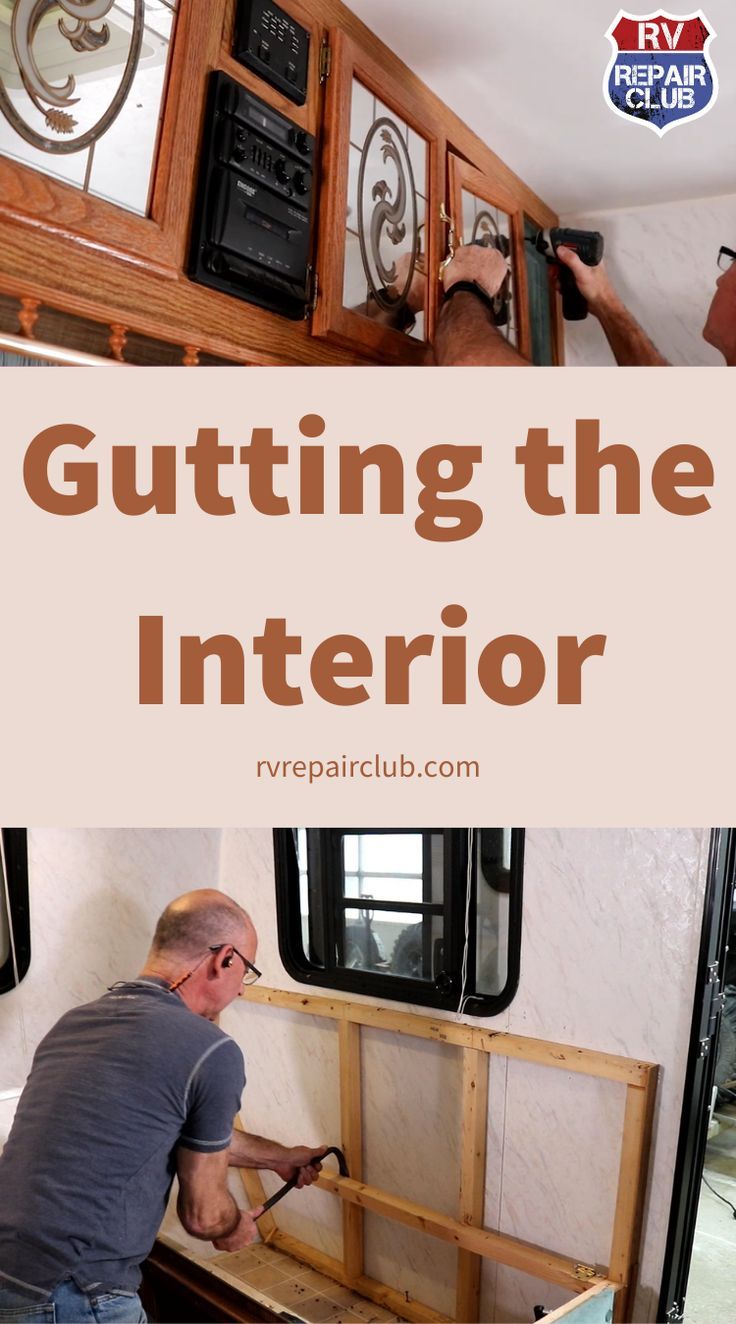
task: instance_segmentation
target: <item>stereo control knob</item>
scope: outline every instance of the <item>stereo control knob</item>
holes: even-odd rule
[[[291,146],[302,155],[307,156],[311,154],[311,148],[309,136],[306,131],[292,127],[289,132],[289,141]]]
[[[311,186],[312,178],[310,171],[296,170],[292,180],[295,192],[301,195],[308,193]]]
[[[292,181],[288,171],[286,159],[282,157],[276,161],[274,170],[276,177],[279,183],[286,185]]]

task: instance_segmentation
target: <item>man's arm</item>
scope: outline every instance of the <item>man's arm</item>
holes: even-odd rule
[[[212,1241],[218,1249],[232,1251],[240,1249],[252,1243],[258,1235],[255,1220],[262,1211],[260,1207],[249,1211],[241,1210],[228,1190],[227,1181],[229,1153],[227,1149],[207,1154],[179,1146],[177,1153],[177,1171],[179,1182],[177,1212],[183,1226],[188,1233],[198,1239]]]
[[[557,260],[572,271],[579,290],[588,302],[590,310],[600,323],[619,366],[670,366],[667,360],[662,356],[619,298],[608,276],[604,262],[595,267],[587,267],[572,249],[562,247],[557,250]]]
[[[230,1166],[272,1170],[286,1181],[299,1172],[298,1189],[311,1184],[317,1177],[321,1168],[319,1158],[328,1146],[318,1148],[300,1147],[286,1147],[274,1141],[235,1129],[227,1156]]]
[[[441,307],[434,343],[435,362],[441,366],[530,366],[527,362],[503,336],[493,322],[491,312],[482,299],[470,292],[459,292]],[[476,245],[464,245],[458,249],[453,259],[443,270],[443,284],[446,294],[459,282],[475,284],[491,299],[495,297],[509,274],[505,259],[497,250]]]

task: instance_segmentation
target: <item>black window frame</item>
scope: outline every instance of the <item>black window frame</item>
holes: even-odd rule
[[[458,1012],[461,999],[468,855],[468,828],[363,828],[307,828],[310,949],[334,954],[320,966],[304,952],[296,828],[274,828],[274,848],[279,952],[285,969],[295,981],[316,987],[332,988],[378,998]],[[443,902],[371,902],[371,910],[443,914],[444,968],[432,983],[420,978],[346,967],[338,963],[336,915],[340,908],[356,909],[356,899],[342,896],[342,838],[345,833],[376,834],[443,833]],[[477,939],[476,912],[477,883],[477,851],[473,850],[473,865],[467,975],[462,1012],[475,1016],[491,1017],[507,1008],[518,990],[520,974],[525,829],[511,829],[511,857],[508,881],[509,908],[507,980],[496,995],[475,992]]]
[[[9,906],[8,923],[11,929],[11,943],[7,958],[0,968],[0,995],[10,991],[22,981],[29,969],[31,957],[31,940],[28,872],[27,829],[3,828],[2,833],[3,849],[7,873],[7,897]]]

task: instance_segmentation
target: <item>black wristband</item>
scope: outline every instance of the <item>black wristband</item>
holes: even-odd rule
[[[458,281],[445,290],[444,299],[445,303],[452,298],[456,294],[461,292],[471,294],[478,298],[487,308],[492,315],[494,314],[494,301],[478,283],[467,281]]]

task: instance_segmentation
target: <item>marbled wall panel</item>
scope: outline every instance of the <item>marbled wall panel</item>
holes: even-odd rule
[[[459,1197],[461,1130],[461,1049],[370,1029],[363,1031],[364,1131],[364,1172],[366,1182],[456,1217]]]
[[[247,1082],[241,1117],[247,1130],[290,1145],[328,1146],[341,1144],[337,1024],[280,1009],[248,1004],[244,998],[221,1015],[220,1026],[238,1042],[245,1055]],[[340,1203],[332,1194],[314,1189],[292,1192],[278,1205],[276,1216],[280,1229],[336,1257],[341,1254],[342,1234]],[[283,1185],[275,1174],[261,1174],[267,1196]]]
[[[625,1095],[625,1086],[526,1063],[510,1062],[509,1069],[502,1179],[503,1188],[502,1231],[594,1265],[608,1262],[615,1206]]]
[[[415,1230],[404,1227],[373,1214],[367,1214],[365,1220],[366,1271],[368,1275],[433,1308],[450,1319],[454,1318],[457,1251],[451,1246]]]
[[[33,828],[28,832],[32,941],[32,966],[19,987],[0,997],[0,1090],[23,1086],[37,1044],[64,1011],[98,996],[115,980],[134,976],[143,964],[157,916],[173,896],[196,886],[218,886],[220,830],[101,830]]]
[[[499,1265],[497,1271],[496,1288],[492,1315],[482,1315],[483,1320],[490,1319],[496,1324],[529,1324],[534,1319],[533,1306],[542,1305],[549,1313],[572,1299],[572,1295],[561,1288]]]
[[[661,1063],[653,1158],[636,1320],[653,1320],[661,1277],[690,1028],[709,839],[707,830],[580,830],[528,832],[525,859],[525,909],[520,990],[509,1012],[509,1030]],[[519,1225],[534,1218],[537,1201],[504,1184],[502,1226],[513,1198]],[[599,1220],[595,1185],[581,1183],[576,1202],[580,1215]],[[565,1156],[575,1138],[575,1122],[558,1129],[560,1159],[550,1171],[550,1181],[564,1171]],[[613,1144],[618,1129],[602,1120],[600,1145]],[[507,1100],[507,1119],[517,1116],[512,1089]]]
[[[736,194],[726,196],[564,217],[561,224],[602,231],[606,241],[606,262],[615,285],[627,306],[662,352],[675,365],[723,365],[723,357],[702,339],[702,332],[719,273],[715,264],[720,245],[736,248]],[[571,366],[595,366],[615,362],[597,320],[591,316],[584,322],[566,324],[566,363]]]

